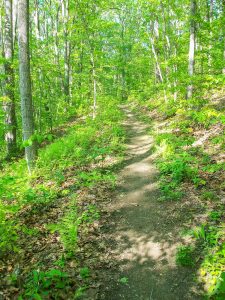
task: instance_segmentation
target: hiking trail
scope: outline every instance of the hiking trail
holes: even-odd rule
[[[109,222],[105,238],[110,246],[109,252],[112,260],[118,264],[118,270],[102,270],[103,281],[102,288],[98,299],[115,300],[125,299],[134,300],[168,300],[201,299],[194,282],[194,269],[177,266],[175,259],[177,246],[180,244],[181,240],[179,233],[185,221],[183,215],[185,211],[182,206],[182,203],[175,204],[171,202],[158,201],[160,196],[157,179],[157,170],[154,162],[155,158],[153,150],[153,138],[147,134],[148,126],[137,119],[138,118],[125,107],[124,110],[127,116],[124,126],[127,131],[126,152],[125,160],[118,174],[119,182],[116,193],[115,199],[108,205],[107,209],[111,214],[111,219]]]

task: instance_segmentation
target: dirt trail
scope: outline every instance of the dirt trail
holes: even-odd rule
[[[182,210],[182,205],[177,209],[174,203],[159,202],[159,193],[157,183],[157,172],[154,162],[154,155],[152,149],[153,143],[152,139],[147,133],[147,126],[138,120],[129,110],[125,109],[127,116],[127,121],[124,123],[128,133],[127,148],[127,154],[125,162],[119,173],[119,184],[116,197],[111,203],[107,209],[111,212],[111,224],[106,234],[106,239],[109,245],[109,252],[112,260],[118,264],[118,270],[102,270],[103,282],[103,287],[98,299],[115,300],[125,299],[134,300],[167,300],[202,299],[196,290],[194,280],[194,269],[182,267],[177,267],[175,261],[175,255],[177,246],[181,241],[179,234],[184,222],[188,220],[185,219],[185,211]],[[121,278],[127,278],[128,283],[126,284],[119,282]]]

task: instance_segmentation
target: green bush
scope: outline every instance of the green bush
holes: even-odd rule
[[[178,265],[185,266],[192,266],[194,265],[194,261],[193,252],[194,251],[193,247],[189,246],[180,246],[177,250],[176,257],[176,261]]]
[[[26,283],[24,287],[25,291],[24,292],[19,298],[19,300],[25,299],[24,298],[24,297],[31,299],[35,299],[40,300],[44,298],[50,298],[55,294],[57,290],[64,289],[69,283],[69,279],[68,274],[57,269],[52,269],[48,271],[46,271],[34,270],[30,275],[28,278]]]

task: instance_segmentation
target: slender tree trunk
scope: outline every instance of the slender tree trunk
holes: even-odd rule
[[[3,104],[5,115],[5,125],[6,129],[5,134],[5,139],[7,147],[7,157],[10,158],[16,155],[16,146],[16,121],[15,102],[14,93],[15,85],[14,81],[13,58],[13,32],[12,9],[12,0],[5,0],[5,43],[4,47],[5,57],[6,62],[5,63],[5,73],[6,77],[5,84],[5,100]]]
[[[13,27],[12,26],[13,36],[13,45],[15,45],[17,36],[17,27],[18,11],[18,0],[12,0],[13,7],[12,9],[13,15],[12,19],[13,23],[12,25]]]
[[[95,51],[92,51],[91,56],[92,71],[93,83],[93,120],[96,116],[97,102],[97,87],[96,74],[95,65],[94,54],[93,52]]]
[[[55,62],[57,66],[58,70],[58,74],[55,79],[56,85],[58,89],[61,93],[62,90],[64,90],[64,80],[63,73],[61,70],[60,60],[59,45],[59,25],[60,5],[58,5],[57,8],[56,12],[56,16],[54,24],[54,47],[55,53],[54,58],[55,56]]]
[[[178,93],[178,88],[177,90],[178,86],[177,74],[178,70],[177,63],[174,63],[173,70],[173,74],[174,78],[173,78],[174,94],[174,101],[177,101]],[[177,56],[177,47],[175,44],[174,49],[174,55],[176,59]]]
[[[155,40],[151,37],[150,39],[151,43],[152,51],[155,61],[157,73],[160,81],[162,84],[164,80],[163,79],[161,68],[158,60],[158,56],[156,52],[154,41]]]
[[[34,134],[34,121],[32,100],[31,83],[30,69],[29,46],[29,4],[28,0],[19,0],[18,13],[18,32],[19,54],[19,63],[20,85],[21,109],[22,119],[22,123],[23,139],[25,143],[25,156],[30,174],[34,166],[35,161],[37,154],[37,145],[35,141],[31,141]]]
[[[80,101],[82,98],[82,93],[83,95],[82,89],[82,85],[83,79],[82,81],[83,67],[83,60],[84,52],[82,42],[80,45],[79,61],[78,66],[78,81],[77,85],[78,83],[78,88],[80,96]]]
[[[174,88],[174,101],[176,101],[178,96],[178,73],[177,75],[178,71],[177,58],[178,54],[177,56],[178,49],[176,40],[175,42],[174,40],[174,54],[175,60],[173,68],[174,78],[174,84],[173,82]],[[177,20],[175,23],[175,33],[177,33]]]
[[[69,0],[66,0],[62,2],[62,10],[64,30],[64,52],[64,87],[65,99],[68,104],[70,101],[70,67],[71,69],[70,62],[70,57],[71,47],[69,39],[68,40],[69,34],[68,28],[69,16]]]
[[[190,30],[190,36],[189,55],[189,62],[188,71],[190,79],[190,83],[187,89],[187,99],[188,99],[192,98],[193,94],[193,87],[192,78],[194,74],[195,58],[195,53],[196,35],[196,23],[195,19],[196,13],[196,0],[191,0],[191,12],[190,17],[191,15]]]
[[[222,24],[223,32],[223,66],[222,73],[225,74],[225,0],[222,0],[222,22],[223,26]]]
[[[39,1],[35,0],[35,15],[34,19],[35,25],[35,29],[36,39],[39,39],[40,35],[40,29],[39,14],[39,9],[38,2]]]
[[[127,99],[127,83],[126,68],[125,70],[126,64],[126,60],[125,43],[125,22],[123,17],[121,17],[121,43],[122,47],[121,52],[121,63],[122,61],[121,70],[121,91],[122,93],[121,97],[123,101]]]
[[[150,35],[150,40],[152,51],[155,61],[156,79],[158,76],[160,83],[164,84],[164,80],[161,68],[158,57],[158,54],[155,46],[155,42],[154,38]],[[159,21],[155,21],[155,23],[153,25],[153,30],[155,38],[156,39],[160,38],[159,37],[159,32],[158,27],[159,29],[158,22]],[[163,87],[164,97],[165,102],[167,102],[167,97],[165,87]]]
[[[207,20],[209,24],[209,35],[210,39],[209,43],[208,62],[208,69],[210,74],[212,70],[212,43],[213,33],[212,28],[213,16],[214,4],[213,0],[210,0],[210,3],[208,3],[208,0],[207,1]]]

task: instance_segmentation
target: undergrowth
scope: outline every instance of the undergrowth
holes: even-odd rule
[[[61,215],[53,224],[43,219],[50,234],[59,235],[59,242],[63,245],[64,253],[64,258],[60,263],[61,270],[57,268],[47,269],[39,263],[33,266],[36,270],[32,270],[32,264],[29,268],[31,273],[25,271],[23,278],[15,276],[15,270],[11,270],[13,275],[8,276],[11,285],[19,287],[20,299],[42,299],[42,297],[51,297],[56,298],[60,289],[70,288],[70,277],[64,270],[65,260],[75,259],[75,255],[78,245],[79,226],[92,223],[99,219],[100,215],[97,206],[90,204],[82,211],[78,209],[76,199],[76,191],[85,188],[89,188],[101,183],[113,187],[115,183],[115,177],[109,167],[103,163],[112,156],[120,156],[123,150],[124,132],[120,124],[122,117],[122,113],[117,107],[117,103],[114,99],[104,100],[99,107],[99,112],[94,120],[90,117],[69,126],[66,134],[40,150],[36,168],[31,178],[27,173],[24,159],[4,167],[0,179],[0,255],[3,260],[8,256],[20,255],[23,251],[19,242],[22,234],[28,241],[30,236],[38,234],[38,230],[29,229],[25,223],[34,216],[42,215],[48,208],[54,207],[56,201],[66,201],[66,205]],[[86,287],[78,283],[74,296],[75,298],[84,293]],[[22,215],[27,215],[27,220],[20,219]],[[64,187],[67,183],[68,187]]]

